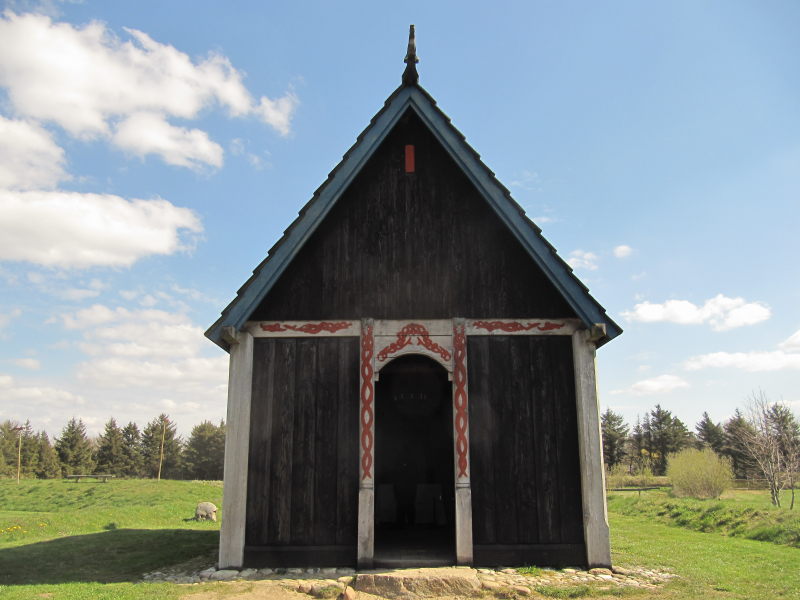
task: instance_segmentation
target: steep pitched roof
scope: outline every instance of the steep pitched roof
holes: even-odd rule
[[[299,213],[298,217],[285,231],[282,237],[270,250],[266,259],[257,266],[252,275],[238,291],[237,296],[223,311],[220,317],[204,335],[224,349],[229,349],[222,335],[223,327],[241,328],[288,267],[294,258],[406,110],[413,109],[469,179],[587,327],[597,324],[605,325],[606,335],[597,342],[599,346],[623,332],[574,274],[571,268],[541,234],[541,230],[525,214],[524,210],[513,200],[508,189],[502,185],[444,113],[438,108],[435,101],[417,82],[415,65],[417,56],[411,55],[401,86],[394,91],[329,176]],[[412,67],[414,76],[408,76]]]

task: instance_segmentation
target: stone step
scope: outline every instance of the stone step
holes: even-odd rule
[[[447,567],[443,568],[427,568],[360,571],[352,585],[357,591],[392,599],[403,599],[412,600],[416,598],[444,596],[467,596],[475,594],[482,587],[476,570],[468,567]]]

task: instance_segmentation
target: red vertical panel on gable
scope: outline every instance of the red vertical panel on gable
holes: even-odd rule
[[[405,145],[405,173],[415,173],[415,149],[414,145]]]

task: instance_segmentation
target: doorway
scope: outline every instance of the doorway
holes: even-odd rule
[[[445,369],[430,358],[417,355],[405,355],[394,360],[382,368],[376,387],[375,484],[375,565],[383,567],[455,565],[455,529],[452,399],[452,388]]]

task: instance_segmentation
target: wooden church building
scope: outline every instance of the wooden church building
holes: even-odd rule
[[[418,82],[413,25],[401,83],[206,335],[231,354],[219,567],[269,566],[280,567],[475,565],[610,566],[610,556],[595,370],[595,349],[622,332],[612,321]]]

